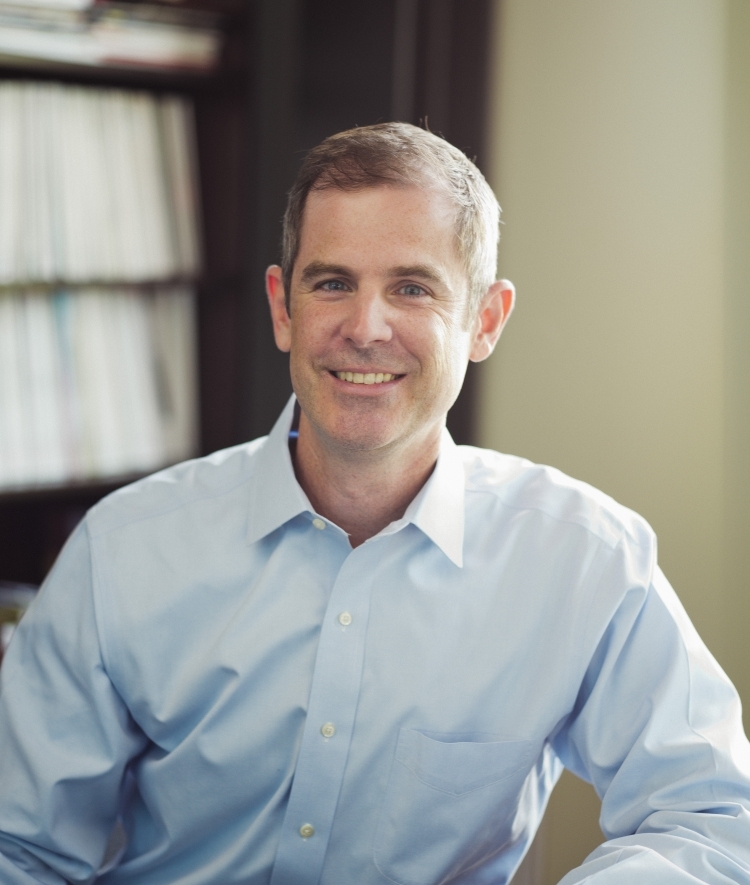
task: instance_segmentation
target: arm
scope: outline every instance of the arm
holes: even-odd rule
[[[602,800],[601,825],[607,841],[562,880],[561,885],[633,885],[687,885],[691,883],[750,883],[750,748],[742,730],[740,703],[735,690],[705,647],[662,573],[657,569],[647,593],[628,593],[600,640],[580,692],[572,720],[553,743],[565,766],[593,783]]]
[[[127,763],[145,746],[145,740],[108,677],[96,618],[87,532],[84,521],[74,533],[15,634],[0,673],[0,881],[12,885],[90,881],[101,864],[109,835],[118,813]]]

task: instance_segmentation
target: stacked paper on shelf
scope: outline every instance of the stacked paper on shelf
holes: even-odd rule
[[[152,293],[129,289],[15,293],[0,294],[0,489],[149,471],[195,454],[197,431],[194,295],[187,286],[161,288]]]
[[[144,92],[64,86],[60,83],[0,82],[0,283],[142,281],[194,276],[199,268],[198,194],[192,107],[186,99],[175,96],[158,97]]]
[[[82,10],[93,6],[95,0],[0,0],[0,9],[4,9],[16,7],[37,7],[43,9],[51,9]]]
[[[218,62],[221,48],[221,34],[215,16],[145,4],[113,3],[94,3],[90,0],[18,0],[11,2],[0,1],[0,54],[9,59],[28,59],[77,65],[129,68],[136,67],[202,72],[212,70]]]

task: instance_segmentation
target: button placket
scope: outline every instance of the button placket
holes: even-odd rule
[[[322,869],[348,755],[361,683],[370,596],[377,568],[377,560],[369,551],[359,548],[343,564],[335,581],[321,628],[305,727],[270,885],[316,885]],[[315,839],[300,837],[302,827],[309,824],[310,819],[314,820]],[[350,614],[350,605],[356,601],[356,619]],[[350,617],[346,626],[341,619],[344,613]]]

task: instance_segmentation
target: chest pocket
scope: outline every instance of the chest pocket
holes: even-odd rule
[[[450,882],[463,871],[475,867],[495,854],[509,839],[522,788],[540,750],[537,741],[486,741],[488,735],[474,736],[474,740],[464,740],[464,735],[438,735],[401,728],[381,813],[374,844],[374,862],[382,874],[400,885],[431,885],[438,882]]]

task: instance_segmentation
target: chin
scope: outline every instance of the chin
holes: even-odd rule
[[[394,439],[393,434],[361,427],[351,432],[343,432],[339,429],[329,433],[329,438],[333,444],[343,450],[351,452],[370,452],[387,447]]]

